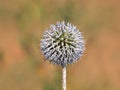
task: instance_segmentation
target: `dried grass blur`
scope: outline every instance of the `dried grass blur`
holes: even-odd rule
[[[44,31],[49,25],[53,23],[53,25],[57,21],[63,21],[61,20],[69,21],[76,25],[84,34],[86,41],[86,51],[84,55],[79,62],[74,64],[75,65],[68,66],[67,70],[67,89],[70,90],[120,90],[120,24],[120,1],[118,0],[60,0],[56,1],[56,0],[12,0],[0,0],[0,90],[61,90],[61,68],[53,65],[48,62],[44,61],[45,59],[40,50],[39,51],[39,46],[40,40]]]

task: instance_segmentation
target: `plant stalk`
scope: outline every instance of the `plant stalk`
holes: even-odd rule
[[[63,79],[62,77],[63,81],[62,79],[63,83],[63,90],[66,90],[66,67],[63,67],[63,72],[62,70],[63,74]]]

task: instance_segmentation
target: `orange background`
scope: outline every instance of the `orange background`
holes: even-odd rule
[[[118,0],[57,0],[0,0],[0,90],[62,90],[62,80],[61,82],[62,76],[61,67],[53,65],[46,61],[40,49],[40,41],[44,32],[46,28],[48,28],[50,24],[54,24],[58,21],[63,21],[63,20],[71,22],[78,27],[83,34],[85,38],[86,42],[86,50],[83,57],[76,63],[67,67],[67,90],[120,90],[120,1]]]

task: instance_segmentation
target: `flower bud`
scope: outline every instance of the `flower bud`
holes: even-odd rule
[[[55,25],[51,25],[49,29],[48,29],[44,32],[43,39],[41,41],[41,48],[47,60],[48,60],[52,63],[55,64],[63,66],[61,67],[66,67],[68,63],[69,64],[72,64],[76,62],[82,55],[85,49],[85,44],[84,39],[81,32],[73,25],[69,23],[61,22],[57,22],[57,24]]]

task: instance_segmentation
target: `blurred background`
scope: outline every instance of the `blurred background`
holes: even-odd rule
[[[44,32],[46,28],[48,28],[50,24],[54,24],[58,21],[68,21],[77,26],[83,34],[85,38],[86,42],[86,50],[83,57],[76,63],[67,67],[67,90],[120,90],[120,0],[57,0],[0,0],[0,90],[62,90],[62,78],[61,67],[53,65],[46,61],[40,49],[40,41]]]

